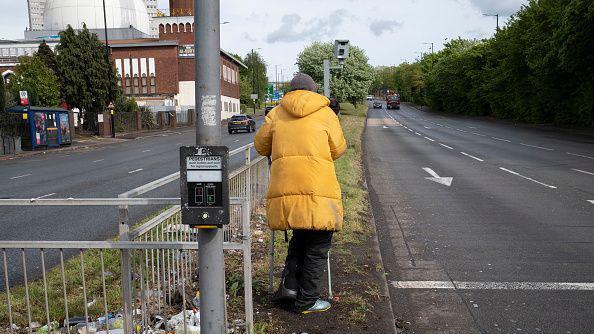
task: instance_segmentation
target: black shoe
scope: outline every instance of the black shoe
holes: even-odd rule
[[[296,300],[297,296],[297,290],[286,288],[284,284],[285,282],[285,278],[283,277],[280,284],[279,288],[275,293],[271,299],[275,302],[292,302]]]

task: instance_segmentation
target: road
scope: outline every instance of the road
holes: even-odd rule
[[[161,133],[157,133],[121,143],[62,152],[57,151],[42,155],[36,155],[8,161],[0,161],[0,198],[112,198],[124,192],[173,173],[179,170],[179,145],[195,145],[195,130],[191,128],[184,128]],[[44,207],[0,207],[0,240],[104,240],[114,237],[119,229],[116,221],[117,209],[110,207]],[[254,133],[227,134],[226,129],[222,129],[222,144],[234,149],[252,143]],[[143,195],[143,197],[179,197],[179,182],[173,182],[161,188]],[[131,223],[135,223],[161,207],[130,207]],[[242,155],[230,160],[231,169],[236,168],[243,162],[244,156]],[[19,267],[12,267],[10,276],[20,280]],[[40,263],[33,257],[31,267],[37,267]],[[256,121],[258,128],[264,118],[257,118]],[[1,279],[0,288],[5,285]]]
[[[400,110],[370,109],[364,140],[365,161],[369,191],[395,316],[410,325],[410,333],[591,333],[594,326],[594,137],[480,119],[450,116],[420,111],[404,104]]]

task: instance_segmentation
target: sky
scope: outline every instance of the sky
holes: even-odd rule
[[[452,38],[485,38],[494,35],[496,24],[496,18],[482,15],[500,13],[500,26],[528,0],[292,0],[221,0],[221,21],[231,22],[221,26],[221,47],[227,51],[245,56],[252,49],[257,49],[267,62],[269,80],[274,81],[276,68],[286,81],[297,71],[296,60],[298,54],[307,46],[316,41],[332,42],[336,39],[348,39],[351,43],[364,49],[372,65],[396,65],[405,61],[412,62],[424,52],[431,52],[429,43],[433,42],[436,51],[442,48],[443,43]],[[3,0],[3,14],[0,23],[0,39],[23,39],[23,32],[28,23],[26,0]],[[168,0],[159,0],[158,7],[168,9]]]

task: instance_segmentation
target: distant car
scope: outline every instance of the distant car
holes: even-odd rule
[[[400,95],[398,94],[394,94],[392,95],[388,95],[386,98],[387,109],[400,109]]]
[[[267,106],[266,108],[265,106],[264,115],[266,116],[270,111],[276,107],[277,106]]]
[[[254,121],[251,116],[245,115],[235,115],[231,117],[228,123],[228,133],[231,134],[238,131],[242,130],[248,132],[248,133],[256,130],[256,125]]]
[[[373,102],[373,107],[374,109],[379,108],[383,108],[383,103],[381,101],[377,101],[377,100]]]
[[[374,96],[372,95],[368,95],[367,97],[367,101],[372,101],[374,98]]]

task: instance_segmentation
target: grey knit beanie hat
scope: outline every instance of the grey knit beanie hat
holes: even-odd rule
[[[314,81],[309,75],[302,73],[297,73],[293,79],[291,81],[290,85],[290,89],[291,91],[300,90],[306,90],[314,92],[318,91],[317,90],[317,86]]]

